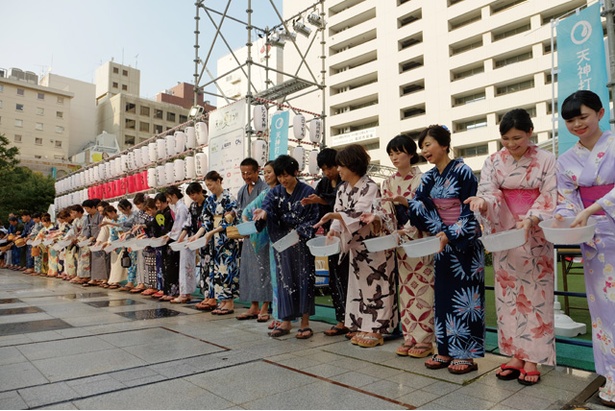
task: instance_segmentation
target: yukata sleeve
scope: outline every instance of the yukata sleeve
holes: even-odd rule
[[[498,176],[499,173],[507,173],[506,167],[503,160],[498,161],[499,152],[494,155],[488,156],[483,165],[480,176],[480,180],[477,191],[477,196],[481,198],[486,202],[487,208],[485,214],[487,219],[491,225],[491,229],[483,227],[485,231],[490,233],[503,231],[513,228],[516,222],[515,218],[504,200],[503,194]]]
[[[239,213],[239,205],[235,198],[229,194],[223,199],[224,203],[224,213],[234,213],[234,218],[230,222],[223,216],[220,226],[224,228],[224,231],[229,226],[236,224]]]
[[[445,227],[429,194],[434,184],[433,173],[424,173],[421,179],[421,182],[416,190],[414,198],[407,198],[409,204],[408,215],[410,223],[419,230],[427,232],[434,235],[440,232],[444,231]]]
[[[524,218],[528,218],[534,216],[542,220],[551,218],[557,202],[557,186],[555,170],[556,170],[556,163],[555,156],[550,153],[544,153],[536,156],[532,161],[536,163],[530,174],[530,179],[536,179],[538,183],[539,195],[526,214]]]
[[[377,213],[382,217],[385,212],[388,219],[390,217],[390,213],[386,213],[386,210],[380,208],[376,209],[374,206],[374,200],[381,199],[379,187],[375,184],[366,184],[359,194],[358,196],[358,200],[352,210],[342,209],[340,213],[343,223],[349,234],[352,236],[366,225],[360,221],[360,217],[364,212],[371,213]],[[372,231],[374,231],[374,227],[372,227]]]
[[[298,200],[294,205],[293,209],[296,207],[298,212],[294,213],[297,217],[293,222],[295,229],[301,238],[302,237],[308,239],[313,238],[316,230],[312,227],[320,220],[320,214],[318,205],[312,204],[303,207]],[[304,186],[302,195],[302,199],[316,192],[310,186]]]
[[[555,208],[554,214],[559,214],[564,217],[572,217],[577,215],[583,208],[578,189],[578,185],[566,171],[565,161],[567,157],[563,156],[558,159],[556,167],[557,200],[557,205]]]

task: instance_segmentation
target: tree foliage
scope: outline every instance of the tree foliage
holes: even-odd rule
[[[16,167],[8,169],[0,169],[0,219],[5,223],[10,212],[17,213],[24,209],[33,212],[47,212],[49,205],[53,203],[55,195],[54,179],[49,176],[44,176],[25,167]]]
[[[15,167],[19,163],[19,159],[17,157],[19,153],[19,149],[15,146],[11,147],[9,146],[10,142],[4,135],[0,135],[0,171],[5,170],[9,170]]]

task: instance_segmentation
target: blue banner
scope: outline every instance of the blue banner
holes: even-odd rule
[[[608,80],[602,25],[600,15],[600,4],[597,3],[560,21],[557,26],[558,78],[558,108],[562,104],[566,97],[578,90],[590,90],[599,95],[605,109],[609,114],[609,94],[607,86]],[[559,115],[558,130],[558,151],[560,155],[575,144],[579,139],[568,132],[565,122]],[[610,129],[609,115],[604,115],[599,125],[604,130]]]
[[[279,155],[288,154],[288,141],[289,119],[289,111],[279,111],[273,114],[271,121],[269,156],[269,160],[275,160]]]

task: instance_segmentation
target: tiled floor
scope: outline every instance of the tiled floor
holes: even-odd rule
[[[307,340],[298,340],[291,334],[278,339],[268,338],[266,325],[255,321],[238,321],[232,316],[216,316],[195,310],[189,305],[174,305],[154,301],[150,298],[111,290],[86,289],[60,280],[29,276],[0,268],[0,409],[47,408],[52,409],[420,409],[603,409],[594,396],[599,382],[593,373],[561,367],[542,367],[542,383],[531,387],[495,379],[494,372],[503,359],[492,354],[478,361],[479,371],[464,375],[453,375],[444,370],[427,370],[419,359],[401,358],[394,354],[399,341],[387,341],[383,347],[365,349],[352,345],[343,337],[326,337],[321,333],[331,325],[312,321],[315,336]]]

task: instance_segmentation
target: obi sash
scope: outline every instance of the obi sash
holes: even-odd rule
[[[606,185],[602,185],[592,186],[587,187],[579,186],[579,191],[583,206],[585,208],[589,207],[612,190],[614,188],[615,184],[610,184]],[[593,214],[598,215],[605,215],[604,209]]]
[[[540,192],[538,188],[532,189],[501,189],[505,201],[509,209],[514,216],[524,216],[528,211],[539,196]]]
[[[461,213],[461,203],[459,199],[455,198],[449,199],[432,199],[437,209],[439,215],[443,222],[447,225],[451,225],[455,224],[458,220]]]

